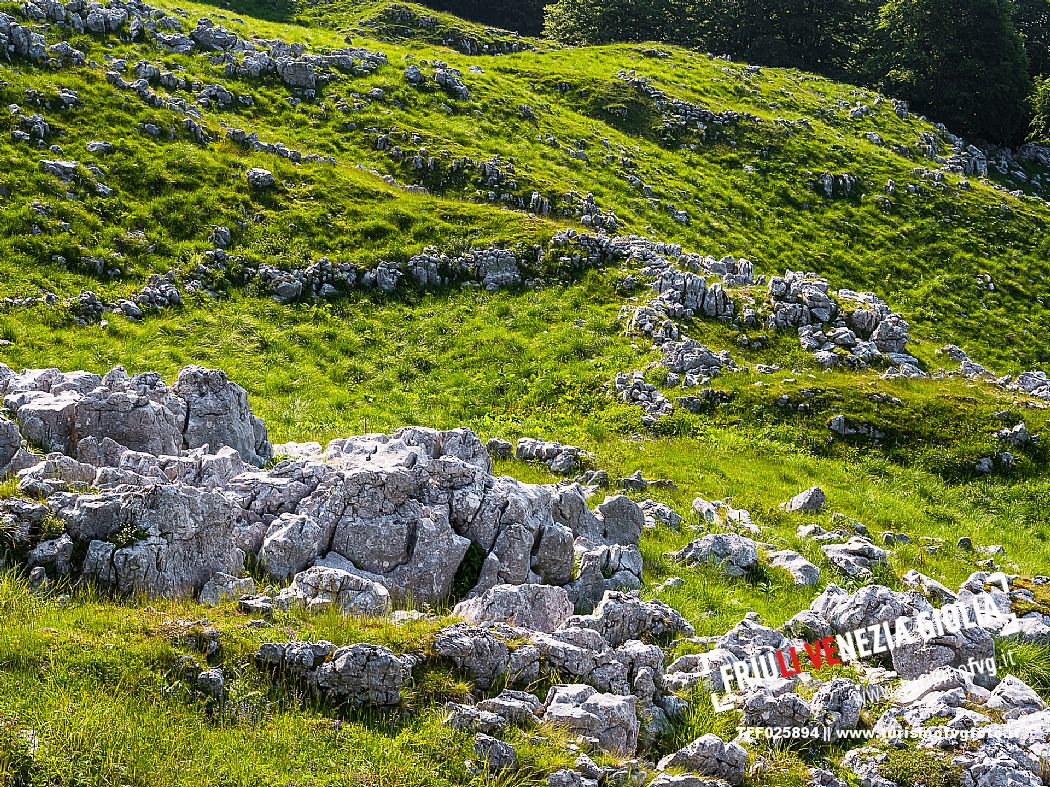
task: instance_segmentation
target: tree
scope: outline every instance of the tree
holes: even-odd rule
[[[423,4],[435,10],[448,12],[464,18],[484,24],[515,31],[525,35],[539,36],[542,32],[544,7],[551,0],[422,0]]]
[[[753,45],[748,55],[773,65],[792,66],[838,78],[856,78],[858,57],[878,19],[879,7],[877,0],[764,0],[756,15],[762,17],[760,24],[767,29],[768,44],[771,48],[770,56],[764,59]],[[753,18],[747,22],[746,29],[755,25],[759,20]]]
[[[1050,76],[1050,0],[1016,0],[1015,23],[1024,42],[1029,61],[1029,71],[1034,76]]]
[[[1033,119],[1031,137],[1033,141],[1050,144],[1050,77],[1045,77],[1037,80],[1035,91],[1032,98]]]
[[[545,8],[544,34],[561,42],[574,45],[599,44],[618,42],[662,41],[669,43],[690,44],[697,31],[689,12],[690,0],[559,0]]]
[[[1013,6],[1010,0],[889,0],[882,12],[880,27],[885,37],[883,87],[890,93],[906,99],[917,109],[944,123],[955,132],[1002,143],[1011,143],[1023,137],[1028,117],[1028,100],[1032,85],[1024,46],[1013,20]]]

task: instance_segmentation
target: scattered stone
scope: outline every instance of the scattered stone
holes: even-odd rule
[[[247,171],[246,176],[249,183],[253,188],[260,189],[266,189],[275,187],[278,182],[271,171],[261,168],[252,168]]]
[[[206,582],[198,597],[199,603],[211,606],[217,606],[225,601],[238,600],[243,596],[249,596],[255,594],[255,582],[251,577],[239,578],[223,573],[218,573]]]
[[[789,512],[798,512],[810,514],[819,513],[824,510],[826,499],[825,494],[821,488],[814,486],[800,493],[785,503],[781,504],[782,509]]]
[[[661,759],[657,766],[659,770],[664,771],[671,768],[691,771],[701,775],[715,777],[726,781],[735,786],[742,784],[746,772],[747,760],[747,752],[736,743],[726,743],[713,734],[709,733],[695,740],[680,750]]]
[[[819,584],[821,571],[819,567],[807,560],[798,553],[791,550],[780,550],[768,553],[767,558],[770,564],[787,570],[792,576],[796,585],[813,586]]]
[[[671,554],[671,558],[686,565],[703,563],[717,568],[729,577],[743,577],[758,566],[758,554],[755,543],[750,539],[734,534],[709,534],[692,542],[677,552]]]
[[[822,551],[827,559],[837,568],[850,577],[859,578],[866,578],[871,577],[874,571],[880,566],[886,564],[887,554],[884,550],[877,547],[869,540],[859,536],[851,537],[845,544],[828,544],[821,547]]]
[[[638,745],[639,725],[636,710],[637,698],[598,692],[590,686],[577,684],[555,686],[550,689],[545,704],[544,720],[553,724],[566,727],[572,733],[593,742],[599,749],[621,756],[628,756],[634,753]]]
[[[497,774],[516,771],[518,765],[517,756],[513,747],[508,744],[482,732],[478,732],[475,737],[474,746],[474,755],[480,759],[483,764],[483,772],[487,774]]]

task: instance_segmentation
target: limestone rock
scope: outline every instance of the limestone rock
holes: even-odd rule
[[[522,585],[497,585],[481,595],[459,603],[453,610],[453,615],[470,623],[499,622],[522,628],[550,633],[560,627],[572,615],[573,607],[564,588],[547,585],[526,584]]]
[[[224,445],[235,449],[246,462],[261,466],[274,456],[262,420],[254,416],[248,402],[247,392],[240,386],[230,382],[222,371],[194,366],[182,368],[171,391],[184,402],[186,410],[183,443],[188,449],[209,445],[213,451]]]
[[[316,684],[319,695],[332,704],[349,704],[356,707],[392,707],[400,704],[402,685],[411,674],[412,660],[406,657],[397,655],[385,647],[361,643],[337,649],[316,671]]]
[[[819,513],[824,509],[826,500],[825,494],[821,488],[815,486],[804,491],[792,498],[781,506],[785,511],[792,512],[798,512],[810,514]]]
[[[726,743],[713,734],[709,733],[697,739],[678,751],[663,758],[657,766],[661,770],[676,768],[694,772],[698,774],[723,779],[735,786],[741,784],[745,776],[747,763],[747,752],[736,743]]]
[[[768,553],[767,558],[770,564],[785,569],[791,574],[797,585],[811,586],[819,584],[821,571],[819,567],[807,560],[798,553],[791,550],[780,550]]]
[[[622,756],[632,755],[637,748],[639,729],[639,724],[636,712],[637,699],[633,696],[622,696],[598,692],[590,686],[579,684],[553,686],[550,690],[546,699],[544,721],[568,728],[572,733],[594,741],[598,747],[605,751]]]
[[[246,176],[249,183],[254,189],[266,189],[276,187],[276,179],[271,171],[261,168],[252,168],[247,171]]]
[[[758,554],[754,542],[747,538],[734,534],[706,534],[672,555],[673,559],[687,565],[703,563],[717,568],[729,577],[742,577],[758,566]]]
[[[345,615],[372,616],[383,616],[391,610],[390,594],[383,585],[347,571],[323,566],[314,566],[295,575],[290,586],[278,594],[275,605],[282,607],[302,607],[313,613],[333,608]]]
[[[588,628],[597,631],[613,648],[631,640],[660,641],[678,636],[693,636],[693,627],[677,611],[657,600],[645,602],[635,593],[608,591],[592,614],[572,617],[565,621],[564,628]]]
[[[202,605],[216,606],[225,601],[232,600],[237,600],[246,595],[251,595],[255,593],[255,582],[251,577],[239,578],[223,573],[217,573],[206,582],[199,595],[198,600]]]
[[[473,751],[475,756],[484,764],[483,769],[485,773],[497,774],[515,771],[518,765],[517,756],[513,747],[509,744],[479,731],[475,736]]]

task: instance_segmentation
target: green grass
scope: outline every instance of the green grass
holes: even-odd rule
[[[206,782],[225,785],[278,784],[416,785],[487,784],[490,780],[469,775],[464,764],[472,755],[472,737],[445,726],[441,709],[445,699],[462,699],[464,685],[449,673],[422,673],[408,689],[402,712],[337,714],[257,671],[251,659],[260,642],[323,638],[338,644],[368,640],[403,652],[426,653],[442,619],[398,625],[329,615],[307,618],[290,615],[278,618],[271,629],[246,629],[246,618],[228,605],[217,609],[160,600],[120,605],[82,591],[71,600],[41,599],[31,595],[11,572],[0,574],[0,608],[5,622],[0,634],[0,785],[79,784],[179,785]],[[203,655],[187,647],[181,639],[203,616],[220,634],[229,696],[221,708],[200,699],[176,667],[186,657],[203,664]],[[501,783],[509,785],[540,784],[549,771],[572,765],[564,737],[556,730],[542,728],[532,732],[510,732],[523,767]]]
[[[56,73],[24,65],[5,66],[4,101],[25,104],[25,87],[52,96],[58,85],[77,89],[85,104],[77,110],[43,110],[66,157],[101,167],[116,196],[104,199],[93,194],[86,169],[70,189],[39,170],[40,151],[6,139],[0,143],[7,165],[0,181],[13,195],[0,205],[5,280],[0,295],[31,294],[42,288],[69,295],[86,286],[111,295],[129,292],[151,271],[193,268],[215,223],[233,228],[232,254],[285,266],[302,266],[322,256],[361,264],[409,255],[430,244],[449,249],[463,243],[535,243],[569,220],[543,221],[490,205],[472,167],[463,176],[447,171],[453,159],[515,161],[515,185],[500,188],[526,200],[534,189],[558,202],[566,192],[592,193],[601,208],[616,211],[622,229],[679,242],[704,253],[747,256],[766,274],[800,268],[825,273],[841,286],[877,290],[914,323],[917,335],[932,342],[958,341],[982,360],[1013,369],[1046,360],[1044,295],[1049,245],[1046,205],[1010,197],[977,183],[973,191],[900,195],[886,214],[873,201],[889,178],[904,188],[919,181],[911,169],[932,164],[917,152],[918,135],[931,127],[914,117],[901,121],[885,100],[863,119],[851,122],[837,102],[876,102],[876,95],[790,70],[765,69],[749,75],[742,66],[675,48],[667,59],[646,58],[641,47],[555,48],[498,57],[470,57],[418,40],[375,41],[359,23],[378,14],[383,4],[326,5],[299,15],[297,25],[248,18],[247,31],[319,47],[343,45],[343,35],[388,54],[390,63],[372,75],[333,82],[318,100],[291,107],[283,85],[229,80],[203,57],[169,55],[143,45],[79,35],[72,40],[99,63],[104,55],[163,62],[204,83],[219,82],[255,98],[254,106],[204,111],[203,124],[217,137],[222,121],[301,150],[336,156],[336,165],[294,164],[221,141],[200,148],[184,138],[157,142],[140,131],[139,124],[177,125],[180,118],[115,91],[92,66]],[[705,141],[695,134],[667,141],[656,109],[616,77],[621,69],[634,69],[672,96],[720,110],[744,111],[760,119]],[[411,89],[400,76],[406,62],[437,57],[461,68],[473,93],[470,102],[454,102],[439,91]],[[860,199],[824,200],[807,183],[824,170],[852,172],[867,181],[867,194]],[[408,152],[425,147],[436,168],[425,175],[376,146],[376,136],[395,129],[420,139],[395,142]],[[252,165],[272,168],[283,185],[272,195],[251,194],[241,173]],[[675,222],[665,205],[648,202],[625,178],[631,173],[652,187],[657,199],[686,209],[693,218],[687,227]],[[419,196],[389,186],[358,167],[429,186],[436,196]],[[116,281],[85,274],[83,260],[98,257],[126,271]],[[388,96],[345,115],[334,106],[381,86]],[[109,157],[88,155],[82,146],[96,137],[113,141],[119,152]],[[779,124],[778,118],[810,120],[813,130]],[[880,148],[862,138],[865,131],[877,131],[888,143]],[[217,9],[189,4],[191,19]],[[569,148],[588,151],[589,164],[569,156]],[[995,292],[975,280],[984,272],[993,277]],[[522,105],[532,107],[536,121],[521,119]],[[34,199],[47,207],[46,218],[29,206]],[[558,139],[557,150],[542,140],[546,133]],[[260,17],[283,17],[264,5]],[[891,149],[893,144],[908,146],[908,157]],[[481,65],[485,74],[468,73],[470,64]]]
[[[111,299],[133,293],[154,272],[190,273],[202,260],[215,224],[234,230],[229,254],[246,262],[301,268],[322,256],[360,266],[406,258],[431,245],[450,252],[472,245],[540,246],[576,216],[533,217],[516,205],[536,190],[567,210],[567,193],[592,194],[625,232],[644,234],[703,253],[748,257],[765,275],[800,269],[828,275],[833,286],[875,290],[912,323],[911,351],[931,370],[948,364],[935,350],[950,341],[1002,373],[1048,362],[1050,209],[984,185],[906,195],[915,167],[935,167],[917,147],[924,120],[900,118],[874,94],[791,70],[759,70],[670,47],[670,58],[646,58],[644,45],[565,49],[531,40],[536,52],[472,58],[440,44],[447,37],[494,43],[508,38],[443,14],[425,31],[389,24],[384,2],[234,3],[188,5],[190,24],[204,14],[239,32],[324,47],[358,45],[384,51],[390,63],[370,76],[341,78],[295,108],[280,83],[230,80],[204,57],[177,56],[112,37],[73,36],[95,65],[56,72],[15,62],[1,65],[0,100],[45,115],[62,155],[11,141],[7,119],[0,123],[0,185],[11,193],[0,201],[0,297],[70,296],[89,288]],[[678,566],[665,556],[701,534],[690,504],[697,495],[750,509],[766,543],[797,550],[822,567],[822,581],[856,588],[795,532],[806,521],[834,528],[833,512],[867,524],[877,543],[882,530],[908,533],[916,543],[895,548],[877,581],[894,586],[913,567],[955,588],[985,556],[955,549],[959,535],[1007,548],[999,567],[1027,576],[1047,572],[1050,486],[1044,447],[1016,451],[1013,470],[978,478],[973,463],[1006,449],[991,433],[1023,419],[1032,433],[1047,432],[1050,414],[1028,399],[965,380],[882,380],[877,373],[821,372],[792,335],[761,332],[766,349],[740,349],[730,326],[697,321],[687,333],[747,366],[777,363],[776,375],[726,374],[714,381],[729,401],[697,415],[682,409],[647,431],[638,411],[610,394],[613,377],[658,360],[649,343],[623,335],[623,267],[575,275],[535,291],[354,294],[329,303],[278,305],[255,290],[227,283],[218,300],[191,295],[184,306],[136,322],[109,316],[105,325],[78,327],[65,307],[0,305],[0,361],[16,368],[159,370],[168,380],[190,362],[220,368],[247,389],[274,442],[317,440],[419,424],[440,428],[470,426],[484,438],[536,436],[584,446],[614,480],[638,470],[678,486],[647,493],[687,516],[681,531],[653,530],[642,535],[647,597],[669,576],[685,584],[659,594],[705,635],[721,634],[752,610],[776,626],[807,606],[820,589],[795,588],[783,571],[730,580],[712,568]],[[438,666],[419,671],[398,713],[337,715],[255,670],[250,657],[261,641],[291,637],[370,642],[424,654],[447,616],[410,624],[287,615],[269,629],[248,629],[234,608],[140,599],[118,602],[79,588],[69,599],[33,597],[11,569],[0,577],[0,785],[488,784],[495,780],[469,774],[470,738],[443,725],[439,706],[467,691],[463,677]],[[146,60],[254,98],[254,106],[204,110],[201,122],[217,141],[155,140],[140,131],[143,123],[177,127],[182,118],[114,91],[102,77],[105,56]],[[183,655],[175,621],[204,619],[220,631],[232,699],[221,710],[201,702],[175,668]],[[712,136],[665,133],[658,108],[616,75],[631,68],[672,97],[760,118]],[[560,732],[511,733],[524,767],[507,784],[535,784],[576,757]],[[406,85],[401,71],[422,59],[446,61],[462,70],[473,97],[467,103]],[[667,753],[710,730],[731,738],[735,721],[693,695],[688,715],[651,754]],[[262,140],[336,158],[336,164],[295,164],[218,139],[222,124],[258,132]],[[901,750],[886,764],[893,779],[913,784],[952,785],[957,776],[945,763]],[[798,784],[811,755],[765,750],[749,785]],[[515,164],[510,205],[490,201],[474,168],[494,158]],[[826,201],[808,183],[824,170],[855,173],[867,183],[864,196]],[[1046,650],[999,643],[1015,654],[1017,675],[1047,692]],[[829,511],[814,518],[784,514],[778,504],[815,483],[828,493]],[[838,413],[885,433],[882,440],[834,439],[826,424]],[[376,147],[377,135],[397,130],[396,144],[413,155],[424,146],[435,164],[424,172]],[[78,90],[84,106],[65,111],[31,106],[26,88],[52,98],[60,86]],[[72,158],[82,163],[76,180],[65,185],[40,171],[40,158]],[[544,466],[498,461],[496,470],[537,484],[555,480]],[[243,175],[253,165],[272,169],[281,185],[270,194],[252,192]],[[118,152],[94,157],[83,146],[94,138],[112,141]],[[889,213],[875,202],[889,178],[899,187]],[[94,193],[90,164],[117,193],[105,200]],[[123,272],[112,278],[89,270],[94,257]],[[845,107],[861,101],[875,109],[852,122]],[[650,185],[659,203],[645,199],[628,175]],[[430,190],[422,195],[384,181],[383,175]],[[689,211],[689,225],[676,223],[666,205]],[[928,552],[921,537],[943,539],[940,551]],[[375,86],[386,91],[382,102],[362,99]],[[14,481],[4,481],[0,499],[18,494]],[[887,140],[881,148],[863,138],[870,130]],[[647,378],[662,387],[667,376],[653,368]],[[1034,608],[1050,609],[1041,587]],[[761,287],[733,295],[761,297]]]
[[[951,756],[947,753],[929,749],[912,746],[905,748],[887,750],[887,760],[879,768],[879,773],[892,781],[904,784],[912,784],[918,787],[957,787],[961,782],[961,767],[951,764]]]

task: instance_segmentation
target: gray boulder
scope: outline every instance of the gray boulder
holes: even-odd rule
[[[199,603],[210,606],[217,606],[225,601],[237,600],[246,595],[251,595],[255,593],[255,581],[250,577],[240,578],[224,573],[218,573],[209,579],[205,584],[198,597]]]
[[[6,469],[21,449],[21,435],[17,424],[0,414],[0,479],[7,474]]]
[[[477,687],[483,691],[489,688],[508,672],[509,651],[505,640],[486,628],[464,624],[455,624],[442,630],[435,639],[433,650],[436,655],[448,661],[471,677]]]
[[[798,553],[791,550],[781,550],[772,552],[767,555],[768,561],[771,565],[785,569],[792,575],[796,585],[813,586],[819,583],[821,571],[819,567],[807,560]]]
[[[387,614],[391,606],[389,593],[383,585],[352,573],[335,568],[314,566],[295,575],[291,585],[278,594],[275,605],[285,608],[302,607],[311,612],[317,612],[334,607],[344,615],[379,616]]]
[[[1047,704],[1034,690],[1018,678],[1012,675],[1006,675],[991,693],[985,705],[989,709],[999,711],[1006,720],[1018,719],[1029,714],[1038,713],[1047,709]]]
[[[564,588],[547,585],[527,584],[523,585],[497,585],[481,595],[457,604],[452,614],[470,623],[499,622],[526,629],[550,633],[560,627],[572,614],[573,606]]]
[[[213,699],[221,699],[225,691],[225,677],[221,668],[215,668],[203,671],[197,676],[195,683],[198,690],[206,696]]]
[[[726,743],[713,734],[709,733],[695,740],[680,750],[661,759],[657,767],[661,770],[673,768],[691,771],[698,774],[723,779],[733,786],[740,785],[743,781],[746,771],[748,757],[746,751],[736,743]]]
[[[27,564],[30,568],[42,566],[51,568],[53,573],[59,575],[66,575],[70,573],[74,543],[68,534],[63,534],[58,538],[42,542],[35,547],[28,555]]]
[[[298,573],[313,563],[320,555],[325,537],[325,532],[313,517],[301,514],[284,513],[274,519],[268,528],[259,553],[259,561],[268,574],[277,579],[286,579]]]
[[[445,704],[446,724],[454,729],[466,732],[480,732],[490,735],[499,735],[507,728],[507,720],[498,714],[489,711],[485,711],[475,706],[450,702]]]
[[[862,579],[871,577],[875,569],[886,564],[887,556],[886,551],[874,545],[869,539],[859,536],[854,536],[844,543],[823,545],[821,549],[828,560],[837,568],[850,577]]]
[[[684,521],[680,515],[668,506],[653,500],[647,499],[638,504],[643,513],[646,528],[655,528],[659,526],[664,526],[677,531]]]
[[[901,578],[904,585],[919,592],[936,604],[941,605],[956,602],[956,594],[943,584],[913,569],[905,573]]]
[[[94,483],[96,472],[94,467],[59,453],[50,453],[39,462],[18,472],[19,489],[28,494],[43,497],[59,492],[63,492],[73,489],[85,489]]]
[[[544,720],[555,725],[566,727],[571,733],[592,741],[602,750],[622,756],[634,755],[638,743],[639,723],[636,710],[637,698],[597,692],[593,687],[579,684],[553,686],[550,690],[545,703]]]
[[[742,725],[748,727],[801,727],[809,725],[812,715],[812,711],[805,701],[795,692],[789,680],[779,679],[769,684],[750,690],[744,699]]]
[[[564,624],[564,629],[585,628],[597,631],[610,646],[617,647],[630,640],[659,641],[679,636],[691,636],[695,633],[693,628],[683,616],[663,602],[656,600],[644,602],[636,592],[607,591],[592,614],[575,616],[567,619]]]
[[[359,643],[337,649],[331,657],[317,668],[315,680],[320,697],[333,704],[347,704],[357,707],[393,707],[400,704],[402,686],[411,673],[413,662],[409,657],[399,656],[384,647],[369,644]]]
[[[706,535],[692,542],[677,552],[672,554],[673,559],[686,565],[705,564],[716,567],[729,577],[742,577],[758,566],[758,554],[755,543],[749,539],[735,534],[718,533]]]
[[[509,744],[479,731],[475,736],[473,749],[475,757],[479,758],[482,765],[482,769],[485,773],[498,774],[516,771],[518,764],[517,756],[514,748]]]
[[[543,704],[532,694],[524,691],[504,690],[498,696],[479,702],[477,706],[479,710],[496,714],[510,724],[521,727],[528,728],[534,726],[538,720],[538,714],[541,710]]]
[[[75,409],[76,434],[81,439],[92,437],[98,440],[109,438],[128,449],[158,456],[177,456],[183,445],[182,426],[184,422],[182,407],[177,403],[166,401],[167,387],[159,381],[149,390],[130,388],[123,390],[100,388],[82,396]],[[217,449],[220,444],[213,442]]]
[[[819,487],[815,486],[805,490],[781,505],[782,509],[789,512],[798,512],[810,514],[820,513],[824,508],[826,501],[825,492]]]
[[[65,522],[71,537],[90,541],[83,569],[83,577],[125,595],[136,593],[174,597],[198,594],[207,580],[217,573],[238,574],[242,567],[244,554],[232,547],[234,524],[233,506],[221,493],[173,483],[131,491],[110,491],[95,495],[57,495],[49,500],[54,513]]]
[[[984,629],[972,625],[955,633],[949,632],[926,641],[905,645],[891,651],[893,669],[905,679],[913,679],[943,667],[965,668],[969,665],[995,659],[995,645],[993,637]],[[997,675],[977,670],[973,676],[973,683],[990,689],[998,683]]]
[[[48,395],[42,392],[32,396],[32,392],[19,396],[16,401],[10,394],[6,401],[8,408],[15,412],[19,422],[22,435],[33,443],[44,448],[46,452],[72,453],[76,407],[82,396],[71,391],[57,396]]]
[[[233,447],[246,462],[260,466],[272,459],[273,453],[263,421],[254,416],[248,402],[247,392],[240,386],[230,382],[222,371],[194,366],[181,368],[172,390],[184,403],[186,410],[183,432],[183,445],[191,449],[207,445],[213,452],[223,446]]]
[[[258,189],[267,189],[275,187],[277,183],[273,173],[268,170],[261,168],[251,168],[246,172],[246,177],[251,187]]]
[[[827,621],[835,635],[886,622],[894,623],[898,617],[912,617],[925,610],[931,609],[929,603],[919,594],[912,592],[895,592],[882,585],[866,585],[853,594],[833,584],[829,584],[821,595],[810,604],[810,611]]]
[[[859,724],[864,702],[862,694],[858,686],[846,678],[834,678],[819,687],[810,702],[814,723],[835,730],[855,729]]]

